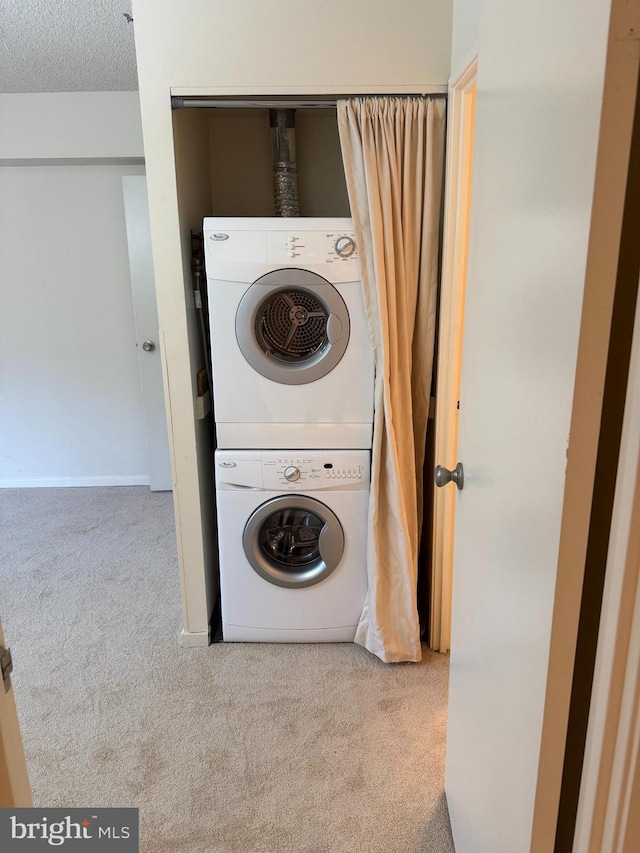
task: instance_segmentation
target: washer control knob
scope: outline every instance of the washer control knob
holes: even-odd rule
[[[290,466],[285,469],[284,474],[285,479],[290,482],[296,482],[300,477],[300,470],[294,466]]]
[[[295,252],[293,251],[287,251],[288,257],[292,258],[295,257]]]
[[[335,241],[335,250],[340,257],[349,258],[355,251],[355,242],[352,237],[342,236]]]

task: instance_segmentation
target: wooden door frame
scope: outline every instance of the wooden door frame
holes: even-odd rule
[[[640,850],[640,759],[638,754],[640,742],[640,303],[637,310],[617,481],[592,698],[574,844],[575,853],[598,853],[602,851]]]
[[[476,82],[478,60],[475,55],[455,80],[449,84],[445,205],[442,273],[440,299],[435,414],[435,462],[454,469],[457,462],[458,410],[467,265],[472,172],[472,161]],[[429,648],[445,653],[450,650],[454,526],[456,490],[452,488],[434,488],[433,511],[433,552],[432,556],[429,634]]]
[[[0,808],[32,807],[32,800],[22,740],[18,720],[12,684],[6,687],[0,677]],[[0,644],[5,645],[5,641],[1,621],[0,622]]]

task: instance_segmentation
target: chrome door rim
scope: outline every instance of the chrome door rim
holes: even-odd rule
[[[292,588],[303,588],[315,585],[329,576],[338,566],[344,551],[344,531],[337,516],[323,503],[307,496],[291,494],[272,498],[256,508],[246,523],[243,534],[243,544],[244,552],[251,566],[257,574],[270,583],[281,587]],[[292,572],[279,567],[265,554],[260,544],[260,535],[264,522],[274,514],[287,509],[304,510],[312,513],[324,522],[318,541],[319,557],[304,570]]]
[[[237,309],[235,324],[237,343],[246,361],[258,372],[265,377],[282,384],[297,385],[316,381],[329,373],[341,360],[347,348],[350,334],[350,322],[346,304],[335,287],[324,278],[307,270],[287,268],[270,272],[258,279],[246,291]],[[322,349],[305,360],[287,362],[258,341],[264,337],[258,328],[266,305],[280,293],[286,300],[288,292],[297,292],[304,298],[314,300],[322,305],[326,312],[326,330]],[[307,322],[303,306],[292,305],[292,317],[297,306],[302,309],[299,313],[301,327]]]

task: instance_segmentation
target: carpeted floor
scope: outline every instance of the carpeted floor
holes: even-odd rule
[[[165,853],[446,853],[453,850],[443,789],[448,658],[426,652],[422,665],[385,665],[353,645],[223,645],[187,650],[178,646],[180,607],[171,495],[141,488],[9,490],[0,492],[1,539],[0,608],[15,664],[14,682],[35,801],[39,806],[139,806],[142,852]]]

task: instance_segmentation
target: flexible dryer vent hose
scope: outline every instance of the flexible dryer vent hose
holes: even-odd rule
[[[271,133],[274,186],[275,214],[280,217],[299,217],[295,132],[295,109],[269,109]]]

